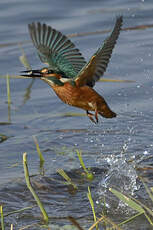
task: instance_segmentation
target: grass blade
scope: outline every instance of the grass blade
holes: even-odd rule
[[[27,155],[25,152],[23,155],[23,161],[24,171],[26,183],[28,188],[32,194],[40,209],[42,213],[43,217],[44,220],[47,225],[48,222],[48,216],[43,206],[43,205],[38,196],[35,192],[31,184],[29,176],[27,161]]]
[[[10,124],[11,120],[11,100],[10,87],[10,79],[9,75],[6,76],[7,86],[7,92],[8,106],[8,121]]]
[[[84,230],[83,229],[80,225],[75,219],[76,218],[74,218],[70,216],[68,216],[69,221],[76,227],[80,230]]]
[[[33,137],[36,147],[38,155],[39,155],[40,161],[41,162],[43,163],[45,161],[43,155],[41,151],[37,140],[35,136],[33,136]]]
[[[31,209],[36,206],[30,206],[28,207],[27,207],[17,210],[10,212],[5,214],[4,217],[14,214],[23,212],[23,211]]]
[[[80,163],[80,164],[82,167],[86,175],[87,179],[90,179],[88,180],[92,181],[94,177],[92,173],[88,171],[83,161],[82,155],[81,151],[77,150],[76,150]]]
[[[139,205],[134,201],[120,192],[117,191],[117,190],[110,188],[109,187],[109,191],[111,191],[115,196],[119,198],[119,200],[121,200],[127,204],[128,206],[137,211],[140,213],[145,213],[145,210]]]
[[[57,172],[66,180],[66,184],[69,185],[71,185],[76,191],[78,189],[76,184],[72,182],[71,178],[65,173],[63,169],[58,169]]]
[[[141,212],[137,213],[137,214],[122,222],[118,224],[120,226],[125,224],[133,220],[137,217],[145,213],[139,213]]]
[[[11,101],[10,88],[10,79],[9,75],[6,75],[7,87],[7,92],[8,104],[10,107]]]
[[[1,229],[4,230],[5,230],[4,223],[3,209],[3,208],[4,207],[0,206],[1,220]]]
[[[110,79],[102,78],[98,81],[103,82],[110,82],[123,83],[133,83],[136,82],[132,80],[128,80],[114,79]]]
[[[2,78],[6,79],[7,77],[8,76],[10,77],[8,78],[19,79],[26,79],[24,78],[32,79],[28,76],[25,76],[13,75],[0,75],[0,80]]]
[[[88,190],[87,197],[88,197],[92,210],[95,224],[97,221],[96,214],[95,213],[94,204],[91,193],[90,189],[88,186]],[[96,230],[100,229],[98,228],[98,224],[96,224]]]
[[[24,50],[21,46],[20,44],[20,46],[22,54],[19,58],[20,61],[27,70],[31,70],[32,69],[30,64],[25,54]]]
[[[148,187],[145,183],[142,177],[140,177],[140,179],[142,182],[145,188],[145,189],[147,192],[149,196],[153,203],[153,196],[152,191],[150,191]]]

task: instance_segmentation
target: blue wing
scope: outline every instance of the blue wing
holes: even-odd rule
[[[75,79],[76,83],[80,86],[84,85],[88,85],[92,87],[96,84],[94,83],[99,80],[106,70],[108,64],[111,57],[112,52],[117,40],[121,29],[122,23],[122,16],[121,16],[117,18],[114,28],[111,34],[104,42],[104,43],[91,58],[89,61],[82,69],[78,74]]]
[[[42,24],[38,22],[39,23],[33,23],[28,25],[29,30],[31,38],[35,47],[37,48],[38,54],[42,62],[49,65],[49,68],[56,72],[63,72],[67,77],[74,78],[83,67],[86,63],[86,62],[79,50],[75,48],[75,45],[64,35],[60,32],[45,24]]]

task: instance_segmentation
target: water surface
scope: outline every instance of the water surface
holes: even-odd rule
[[[117,172],[118,178],[124,178],[125,174],[124,168],[127,168],[127,180],[129,184],[127,191],[122,183],[120,189],[132,193],[141,187],[137,183],[137,174],[134,167],[152,166],[153,162],[152,156],[153,146],[153,83],[152,79],[153,65],[152,51],[153,47],[153,27],[144,29],[122,31],[105,74],[105,78],[134,80],[134,83],[97,83],[95,88],[106,100],[112,109],[119,115],[115,119],[108,120],[100,117],[98,125],[92,124],[83,111],[63,104],[50,88],[43,82],[39,80],[33,82],[28,79],[11,79],[11,109],[10,113],[11,123],[8,125],[8,111],[6,85],[6,79],[0,79],[0,132],[10,138],[0,143],[0,154],[1,158],[0,165],[0,184],[1,198],[6,212],[35,204],[25,185],[22,163],[22,154],[27,151],[30,173],[31,175],[39,175],[39,162],[34,142],[32,136],[36,136],[45,159],[45,178],[37,176],[34,180],[46,186],[46,190],[39,191],[42,200],[46,205],[49,216],[63,217],[71,214],[77,218],[85,217],[92,220],[89,203],[86,197],[88,184],[94,189],[95,199],[100,203],[103,187],[113,186],[111,176]],[[123,28],[153,24],[153,18],[152,14],[153,6],[152,1],[100,1],[56,1],[52,0],[40,1],[16,1],[9,0],[0,2],[0,32],[1,36],[0,47],[0,57],[1,75],[9,74],[14,75],[25,69],[19,61],[22,46],[33,68],[40,68],[44,65],[40,61],[32,44],[28,33],[27,24],[36,21],[44,22],[66,34],[90,32],[112,29],[114,25],[116,16],[123,15],[124,19]],[[48,178],[57,178],[56,169],[61,168],[74,175],[78,173],[72,173],[80,167],[75,149],[82,150],[84,162],[96,172],[97,176],[93,183],[84,183],[77,194],[72,196],[67,192],[66,187],[61,187],[57,183],[52,184]],[[81,51],[87,60],[97,49],[109,33],[102,33],[85,36],[75,36],[71,39]],[[25,213],[13,216],[7,219],[8,224],[14,223],[18,228],[41,220],[39,210],[36,206],[33,210],[27,211],[26,218],[24,218]],[[132,229],[141,229],[151,229],[144,218],[143,222],[139,218],[138,225],[133,224]],[[141,199],[147,199],[144,189],[140,194]],[[81,113],[81,116],[68,116],[68,113]],[[130,159],[134,160],[132,166],[126,163]],[[57,188],[58,195],[51,197]],[[103,170],[107,168],[108,172],[104,175]],[[148,176],[151,184],[151,171]],[[65,193],[59,193],[63,189]],[[77,207],[81,206],[81,210]]]

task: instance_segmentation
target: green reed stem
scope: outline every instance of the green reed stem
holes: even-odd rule
[[[89,179],[91,182],[94,178],[94,177],[92,173],[88,171],[83,161],[82,155],[81,151],[77,150],[76,150],[78,158],[79,158],[80,164],[84,171],[86,175],[87,179]]]
[[[31,209],[36,206],[32,206],[24,208],[14,211],[4,214],[4,217],[8,216],[13,214],[20,213],[26,210]]]
[[[63,169],[58,169],[57,172],[66,180],[66,184],[69,185],[71,185],[76,191],[78,189],[76,184],[72,182],[71,178],[69,177]]]
[[[90,188],[89,186],[88,189],[87,197],[88,197],[92,210],[95,224],[97,221],[96,214],[95,213],[94,204],[91,193]],[[98,228],[98,224],[96,224],[96,230],[100,229]]]
[[[42,170],[43,166],[43,165],[45,161],[43,155],[41,151],[37,140],[35,136],[33,136],[34,141],[36,146],[37,151],[40,161],[40,167]]]
[[[141,177],[139,177],[143,184],[145,188],[145,189],[147,192],[149,196],[153,203],[153,194],[151,190],[145,183],[144,179]]]
[[[7,92],[8,104],[10,107],[11,101],[10,88],[10,79],[9,75],[6,76],[7,86]]]
[[[133,220],[137,217],[145,213],[139,213],[141,212],[137,213],[137,214],[122,222],[117,225],[120,226],[121,226]]]
[[[31,184],[29,176],[27,161],[27,153],[24,153],[23,156],[23,161],[24,171],[26,183],[28,188],[32,194],[40,209],[42,213],[43,217],[44,220],[47,225],[48,222],[48,216],[43,206],[43,205],[38,196],[35,192]]]
[[[3,208],[4,207],[0,206],[1,220],[1,226],[2,230],[6,229],[4,227],[4,221]]]

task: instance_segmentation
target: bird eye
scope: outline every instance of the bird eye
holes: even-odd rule
[[[41,73],[47,74],[46,73],[48,74],[48,69],[47,68],[43,68],[41,71]]]
[[[48,70],[48,74],[54,73],[53,72],[53,70]]]

